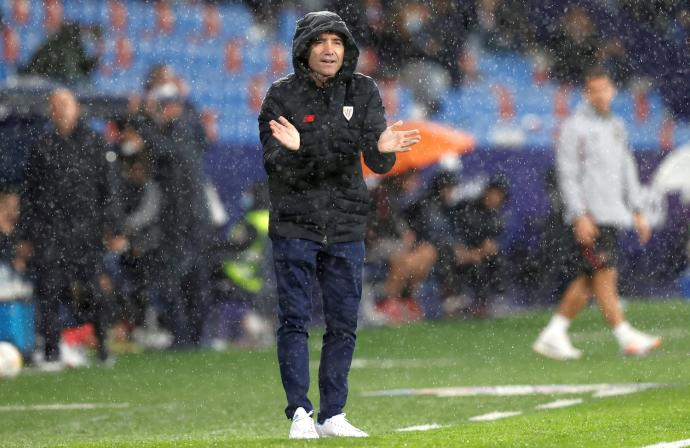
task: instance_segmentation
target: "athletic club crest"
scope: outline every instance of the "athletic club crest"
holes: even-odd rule
[[[352,106],[343,106],[343,114],[347,121],[348,120],[349,121],[353,115],[354,107]]]

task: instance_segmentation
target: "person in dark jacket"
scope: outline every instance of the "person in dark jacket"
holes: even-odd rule
[[[151,148],[153,180],[160,186],[162,202],[160,214],[161,243],[158,250],[159,262],[155,269],[158,280],[156,289],[164,303],[165,309],[161,318],[173,334],[173,349],[190,348],[202,345],[203,328],[209,305],[209,269],[205,253],[210,245],[212,234],[211,221],[204,188],[203,156],[205,151],[205,140],[197,127],[193,126],[186,118],[183,100],[177,87],[171,84],[166,84],[152,90],[149,114],[141,125],[141,136]]]
[[[320,436],[348,436],[363,437],[367,434],[348,423],[342,412],[347,398],[347,379],[355,344],[357,317],[362,287],[362,269],[369,200],[362,174],[360,153],[368,166],[377,173],[385,173],[394,165],[396,152],[407,151],[419,141],[419,131],[397,131],[400,121],[387,128],[381,99],[376,84],[368,77],[355,72],[359,51],[347,26],[338,15],[325,11],[307,13],[297,23],[292,49],[293,73],[273,83],[264,99],[258,120],[265,168],[269,178],[270,213],[269,226],[279,300],[277,341],[280,371],[288,403],[284,413],[292,422],[289,438],[316,438]],[[317,280],[323,295],[326,327],[319,370],[320,410],[316,427],[311,416],[313,408],[307,396],[309,384],[308,333],[313,285]]]
[[[112,165],[116,158],[115,152],[104,152],[105,143],[79,119],[80,106],[73,94],[67,89],[56,89],[49,97],[50,118],[54,126],[31,152],[25,168],[25,189],[22,228],[33,247],[38,301],[44,342],[45,368],[62,368],[60,363],[59,342],[61,327],[58,314],[60,302],[69,305],[84,319],[93,323],[98,344],[98,356],[101,361],[109,360],[106,337],[112,289],[111,281],[103,271],[104,240],[113,251],[121,251],[126,244],[126,238],[118,236],[120,215],[115,195],[115,172]]]
[[[455,275],[451,276],[449,280],[463,283],[470,288],[473,294],[473,301],[467,310],[470,316],[476,318],[485,318],[489,316],[489,300],[492,293],[501,292],[503,286],[501,273],[502,265],[499,248],[499,239],[504,229],[504,224],[501,212],[509,193],[509,188],[505,179],[500,175],[491,180],[481,196],[475,200],[461,203],[457,205],[456,218],[457,233],[459,241],[454,248]]]

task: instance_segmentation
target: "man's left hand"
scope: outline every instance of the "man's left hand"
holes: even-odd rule
[[[637,212],[634,216],[634,227],[637,234],[640,244],[644,245],[650,240],[651,236],[651,228],[648,222],[642,213]]]
[[[384,132],[380,136],[377,144],[379,152],[384,153],[406,152],[410,150],[413,145],[417,144],[422,139],[418,129],[410,130],[397,130],[397,128],[402,125],[403,121],[399,121],[386,128]]]

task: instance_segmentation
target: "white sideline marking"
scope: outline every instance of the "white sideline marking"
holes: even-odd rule
[[[56,403],[52,404],[26,405],[12,405],[0,406],[0,412],[29,411],[53,411],[76,410],[108,409],[121,409],[130,407],[128,403],[115,403],[111,404],[105,403],[74,403],[70,404],[64,403]]]
[[[435,423],[431,423],[433,424],[429,424],[413,426],[402,428],[397,429],[396,431],[401,432],[424,431],[443,428],[447,426],[437,424]]]
[[[457,365],[457,360],[444,358],[424,359],[376,359],[356,358],[352,360],[351,369],[357,369],[372,368],[385,369],[414,368],[447,367],[452,367]],[[319,361],[313,361],[309,363],[311,368],[317,368],[319,365]]]
[[[681,440],[673,442],[661,442],[653,445],[649,445],[643,448],[677,448],[690,447],[690,439],[684,439],[686,440]]]
[[[489,396],[515,396],[538,395],[571,394],[581,394],[592,393],[597,397],[601,397],[625,394],[656,388],[664,387],[667,385],[656,383],[629,383],[625,384],[562,384],[540,385],[519,385],[454,387],[382,390],[365,392],[361,395],[372,397],[417,396],[458,397]]]
[[[535,409],[543,410],[550,409],[557,409],[571,406],[583,403],[583,399],[563,399],[547,403],[536,406]]]
[[[653,387],[637,387],[633,384],[629,385],[615,385],[614,387],[602,389],[592,395],[596,398],[602,398],[614,396],[626,395],[634,393],[652,388]]]
[[[521,415],[523,413],[519,411],[507,411],[505,412],[494,412],[472,417],[468,419],[471,421],[476,422],[493,421],[505,418]]]

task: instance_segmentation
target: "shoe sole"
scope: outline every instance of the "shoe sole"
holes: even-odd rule
[[[541,355],[554,360],[562,361],[577,360],[581,358],[582,354],[580,353],[576,355],[569,356],[565,356],[549,349],[547,345],[538,343],[535,343],[532,347],[533,351]]]
[[[643,357],[649,354],[660,347],[662,343],[662,338],[656,338],[652,344],[647,348],[645,350],[641,350],[634,346],[627,347],[624,351],[625,354],[629,356]]]

